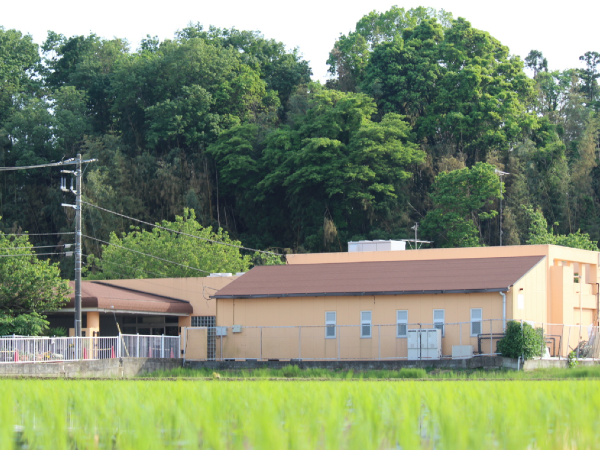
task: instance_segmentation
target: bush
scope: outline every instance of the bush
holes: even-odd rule
[[[541,328],[534,328],[526,322],[521,323],[516,321],[509,321],[506,330],[505,335],[498,343],[497,347],[499,352],[505,357],[516,358],[522,355],[525,360],[538,356],[542,356],[545,346],[543,331]]]

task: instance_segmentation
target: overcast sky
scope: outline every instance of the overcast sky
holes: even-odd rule
[[[211,1],[173,0],[169,1],[107,0],[93,2],[78,0],[30,1],[0,0],[0,25],[7,29],[13,28],[32,35],[37,44],[43,42],[49,29],[67,36],[95,33],[103,38],[126,38],[134,50],[147,34],[163,39],[172,37],[175,31],[184,27],[190,22],[199,22],[205,25],[261,31],[266,37],[281,41],[291,48],[298,47],[306,60],[310,61],[315,80],[325,80],[327,76],[326,59],[338,35],[353,30],[357,21],[371,10],[386,11],[393,5],[408,8],[419,6],[428,6],[452,12],[455,17],[465,17],[475,27],[486,31],[509,47],[511,52],[524,58],[531,49],[540,50],[548,58],[550,70],[582,67],[578,57],[587,51],[600,51],[600,29],[598,25],[600,14],[600,0],[566,2],[560,1],[506,0],[502,2],[475,0],[390,1],[372,0],[367,2],[306,0],[297,2],[288,2],[268,0],[245,0]]]

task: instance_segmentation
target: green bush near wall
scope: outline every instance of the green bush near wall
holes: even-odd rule
[[[516,321],[508,321],[505,335],[498,343],[497,349],[504,357],[517,358],[521,356],[526,360],[538,356],[542,356],[545,346],[543,329],[539,328],[533,328],[529,323],[525,322],[521,323]]]

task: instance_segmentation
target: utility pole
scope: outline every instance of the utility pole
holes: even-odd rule
[[[495,169],[495,173],[499,175],[500,185],[500,199],[499,226],[499,246],[502,246],[503,238],[502,221],[502,217],[503,209],[502,211],[503,203],[503,181],[502,177],[505,175],[510,175],[510,173],[504,172],[497,169]]]
[[[66,207],[71,207],[75,209],[75,307],[74,328],[76,337],[81,337],[82,312],[81,311],[81,270],[82,252],[81,248],[82,232],[82,208],[81,204],[82,186],[82,164],[96,161],[96,159],[82,161],[81,154],[77,154],[75,171],[63,170],[60,173],[70,174],[74,175],[76,181],[74,190],[73,185],[73,180],[71,177],[71,187],[67,188],[66,178],[61,177],[61,190],[65,192],[70,192],[76,195],[76,205],[65,204],[60,205]]]
[[[419,224],[418,222],[415,222],[415,225],[410,229],[413,229],[415,232],[414,248],[417,249],[417,240]]]

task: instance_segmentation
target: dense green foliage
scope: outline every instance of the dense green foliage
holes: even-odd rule
[[[0,231],[0,336],[12,334],[37,336],[47,330],[49,324],[44,313],[55,311],[61,307],[67,300],[70,290],[66,282],[61,279],[59,267],[56,263],[50,263],[48,259],[38,259],[27,236],[8,236]]]
[[[600,56],[594,51],[572,56],[581,66],[557,72],[539,50],[533,50],[523,61],[490,34],[445,11],[422,7],[412,9],[393,7],[387,12],[370,12],[358,21],[355,29],[334,41],[328,62],[332,78],[324,86],[311,81],[311,69],[299,52],[256,32],[189,25],[164,42],[149,36],[133,50],[124,39],[105,39],[94,34],[68,37],[51,31],[41,47],[19,31],[0,28],[0,165],[5,166],[36,164],[73,157],[78,152],[98,160],[85,171],[85,193],[90,203],[150,222],[172,221],[190,207],[202,229],[221,230],[247,247],[289,252],[344,251],[348,240],[409,238],[414,222],[424,222],[420,236],[439,247],[499,245],[500,203],[502,199],[503,245],[546,242],[595,249],[600,236],[600,115]],[[0,213],[10,228],[43,233],[72,230],[72,214],[60,206],[70,199],[58,189],[58,169],[0,173]],[[83,233],[107,241],[130,231],[131,222],[102,211],[85,208]],[[102,247],[84,238],[84,253],[101,257]],[[67,244],[51,236],[40,236],[33,241],[39,245]],[[73,262],[61,259],[63,274],[70,276]],[[508,172],[502,187],[494,169]]]
[[[505,357],[516,358],[521,357],[527,360],[537,356],[542,356],[546,347],[544,339],[544,334],[541,328],[535,329],[527,322],[520,323],[516,321],[509,321],[506,328],[505,335],[497,344],[498,351]]]
[[[0,384],[0,444],[3,449],[46,448],[50,441],[55,449],[79,448],[148,449],[365,449],[400,448],[408,450],[426,448],[471,450],[493,447],[512,450],[572,448],[587,449],[596,447],[598,422],[596,411],[600,397],[599,382],[590,380],[533,382],[529,381],[443,382],[348,382],[342,381],[308,382],[130,381],[38,380],[2,380]]]
[[[184,216],[177,216],[175,222],[163,221],[159,225],[179,233],[154,228],[150,231],[136,229],[120,237],[111,232],[110,245],[106,246],[101,259],[92,255],[88,256],[89,279],[129,279],[155,277],[183,277],[206,276],[212,272],[225,273],[244,272],[248,270],[251,260],[250,256],[241,255],[239,248],[235,247],[239,242],[231,240],[226,233],[221,230],[214,232],[209,228],[203,228],[195,219],[194,210],[184,209]],[[215,242],[223,243],[228,245],[216,244]],[[168,263],[164,260],[176,263]]]

